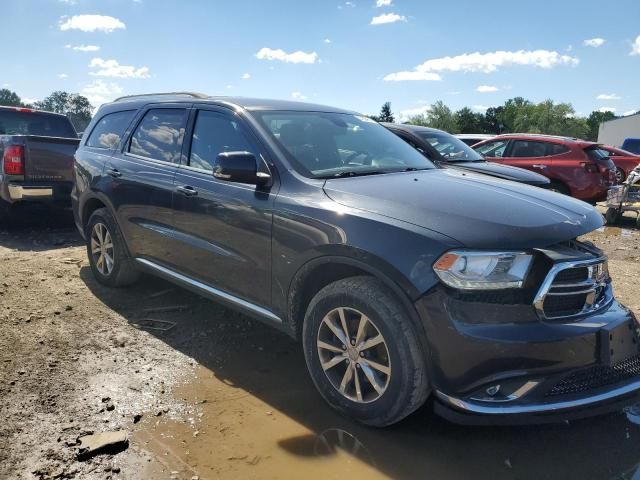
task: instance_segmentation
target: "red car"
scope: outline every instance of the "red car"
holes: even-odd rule
[[[551,180],[551,189],[591,203],[605,199],[608,188],[615,183],[615,165],[605,151],[601,150],[599,144],[573,138],[534,134],[504,134],[476,144],[473,148],[483,155],[490,161],[527,169],[540,173]]]
[[[613,162],[615,164],[616,170],[615,174],[617,183],[622,183],[633,169],[640,164],[640,156],[622,149],[614,147],[602,145],[600,149],[606,152],[609,157]]]

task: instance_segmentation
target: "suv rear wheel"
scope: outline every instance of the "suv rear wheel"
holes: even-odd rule
[[[401,303],[374,277],[354,277],[337,281],[323,288],[312,300],[307,311],[303,327],[303,344],[307,366],[316,387],[327,402],[338,411],[363,423],[374,426],[386,426],[401,420],[423,404],[428,395],[429,389],[423,353],[417,340],[417,334],[409,317]]]
[[[92,271],[96,279],[104,285],[112,287],[120,287],[129,285],[137,280],[139,273],[128,253],[121,233],[111,213],[104,207],[93,212],[89,219],[85,232],[88,257]]]

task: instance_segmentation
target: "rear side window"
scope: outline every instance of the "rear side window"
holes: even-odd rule
[[[547,149],[547,143],[545,142],[533,141],[515,140],[512,150],[511,157],[541,157],[546,155]]]
[[[104,115],[96,124],[89,137],[86,142],[86,146],[97,148],[112,149],[117,147],[124,132],[134,116],[135,111],[122,111]]]
[[[147,112],[133,134],[129,147],[130,153],[152,159],[173,163],[179,163],[186,122],[186,109],[166,109],[152,109]]]
[[[258,154],[240,125],[235,119],[223,114],[211,111],[201,110],[198,114],[193,133],[189,163],[191,167],[212,171],[216,163],[218,154],[225,152],[236,152],[241,151],[253,153],[258,159]]]
[[[547,156],[553,156],[562,154],[566,153],[570,151],[570,148],[565,145],[560,144],[548,143],[547,146]]]
[[[69,119],[65,116],[42,112],[22,111],[0,109],[0,135],[25,135],[44,136],[68,138],[77,138],[76,132]]]

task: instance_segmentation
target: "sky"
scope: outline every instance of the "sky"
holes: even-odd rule
[[[393,112],[402,119],[425,111],[434,101],[441,100],[455,110],[466,105],[478,111],[501,104],[507,99],[519,95],[534,101],[571,102],[579,115],[587,115],[594,110],[611,110],[622,116],[640,108],[640,0],[567,0],[503,1],[451,0],[445,3],[427,0],[2,0],[3,21],[0,33],[4,59],[0,75],[0,87],[12,89],[27,101],[39,100],[57,89],[86,95],[95,107],[120,95],[167,91],[198,91],[206,94],[290,99],[330,105],[370,114],[377,113],[384,102],[391,102]]]

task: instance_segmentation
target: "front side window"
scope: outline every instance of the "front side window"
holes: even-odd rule
[[[436,132],[420,131],[416,133],[422,138],[428,142],[443,156],[446,161],[453,162],[476,161],[482,161],[483,159],[479,154],[458,138],[444,132]]]
[[[253,113],[280,145],[297,170],[304,175],[316,178],[327,178],[345,176],[366,175],[411,170],[436,168],[433,164],[419,152],[386,128],[366,117],[349,114],[317,112],[266,111]]]
[[[547,143],[543,142],[536,141],[532,141],[516,140],[514,143],[511,155],[511,157],[542,157],[546,155],[547,149]]]
[[[117,147],[120,141],[122,135],[134,116],[135,111],[123,111],[105,115],[96,124],[89,137],[86,142],[86,146],[90,147],[99,148],[112,149]]]
[[[258,159],[258,154],[237,120],[224,114],[211,111],[202,110],[198,112],[193,132],[189,162],[189,166],[213,172],[217,157],[222,152],[237,152],[241,151],[253,153]]]
[[[487,143],[479,146],[475,148],[475,151],[487,157],[503,157],[508,141],[506,140],[500,140]]]
[[[150,109],[146,114],[134,132],[132,136],[129,148],[130,153],[152,159],[173,163],[179,163],[187,116],[185,109]]]

